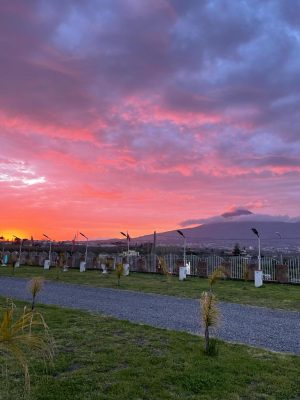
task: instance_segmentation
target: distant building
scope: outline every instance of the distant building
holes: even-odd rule
[[[134,250],[131,250],[127,251],[123,251],[122,255],[125,256],[139,256],[139,252],[138,252]]]

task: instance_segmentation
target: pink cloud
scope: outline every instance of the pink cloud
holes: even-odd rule
[[[178,221],[201,217],[208,218],[227,208],[229,204],[241,204],[252,209],[262,208],[268,213],[298,215],[300,165],[299,161],[298,92],[299,48],[290,31],[296,28],[288,10],[282,6],[260,4],[250,9],[242,2],[234,7],[230,4],[220,13],[215,2],[170,2],[162,0],[150,6],[147,2],[79,2],[57,1],[45,3],[16,1],[0,4],[1,63],[0,70],[0,140],[1,148],[0,173],[0,203],[3,228],[18,227],[38,235],[46,225],[57,238],[69,237],[82,225],[90,236],[114,236],[121,226],[137,234],[157,230],[172,229]]]

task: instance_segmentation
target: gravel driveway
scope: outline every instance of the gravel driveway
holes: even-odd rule
[[[37,301],[41,303],[91,311],[138,323],[148,324],[153,326],[198,334],[202,333],[199,321],[199,301],[192,299],[186,299],[168,296],[103,288],[95,288],[88,286],[51,282],[47,281],[43,291],[38,297]],[[300,354],[300,312],[274,310],[261,307],[248,306],[237,304],[220,302],[219,307],[222,315],[221,324],[215,332],[215,336],[226,341],[231,341],[272,350]],[[0,295],[7,296],[22,300],[29,300],[30,296],[26,290],[27,280],[19,278],[0,277]]]

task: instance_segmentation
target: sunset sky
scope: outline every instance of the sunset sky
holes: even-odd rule
[[[16,235],[39,238],[45,233],[55,239],[72,239],[78,229],[91,238],[120,237],[119,232],[129,230],[130,236],[178,228],[188,221],[210,218],[236,208],[245,208],[260,214],[300,216],[300,1],[296,0],[84,0],[0,0],[0,235]]]

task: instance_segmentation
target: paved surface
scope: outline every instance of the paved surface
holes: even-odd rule
[[[158,327],[199,334],[202,333],[199,321],[199,304],[198,300],[120,290],[51,282],[46,282],[43,292],[38,296],[37,301],[44,304],[56,305],[85,310],[101,313],[121,319],[139,323],[143,323]],[[218,303],[222,315],[221,323],[214,335],[224,340],[247,344],[272,350],[300,354],[300,312],[274,310],[266,308],[229,303]],[[0,295],[7,296],[22,300],[30,300],[30,296],[26,290],[27,280],[19,278],[0,277]]]

